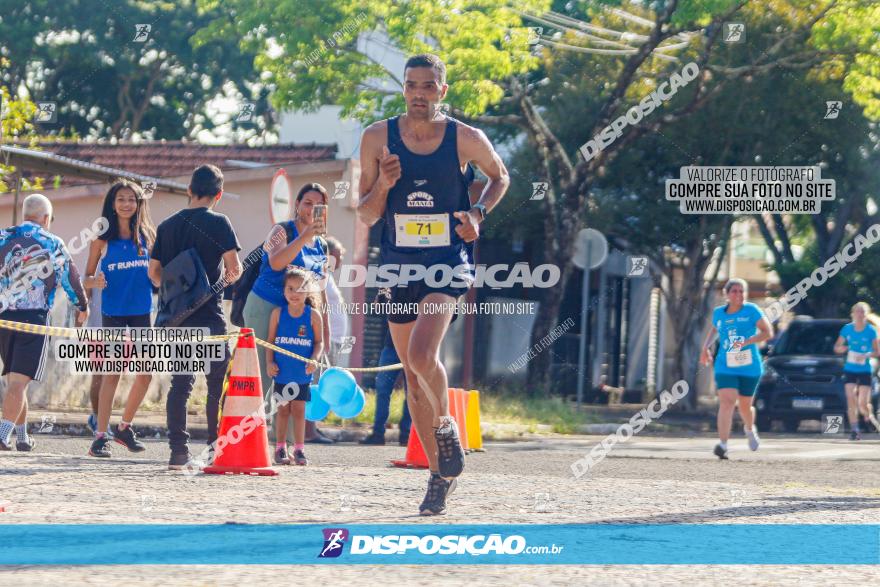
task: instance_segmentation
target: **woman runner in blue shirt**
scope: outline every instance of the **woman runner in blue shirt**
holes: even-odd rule
[[[715,379],[719,402],[717,425],[720,440],[713,453],[723,460],[728,458],[727,444],[732,426],[734,407],[738,407],[751,451],[758,450],[760,441],[755,423],[755,414],[752,405],[757,387],[763,371],[762,361],[756,345],[772,338],[772,326],[762,310],[755,304],[745,301],[747,285],[743,279],[729,279],[724,288],[728,303],[713,310],[711,327],[703,345],[701,362],[705,367],[712,363],[710,348],[716,334],[719,338],[719,347],[714,364]]]
[[[142,189],[137,183],[122,179],[111,185],[104,199],[102,215],[109,223],[108,229],[90,244],[84,287],[101,289],[102,326],[117,328],[145,328],[151,326],[152,286],[147,273],[150,253],[156,234]],[[104,374],[100,390],[95,438],[89,450],[91,456],[106,458],[113,456],[107,445],[111,439],[108,432],[113,402],[120,374]],[[133,452],[143,452],[145,447],[136,437],[131,425],[136,412],[144,398],[151,380],[151,374],[139,374],[135,378],[127,399],[121,422],[114,430],[113,439]]]
[[[851,309],[852,322],[843,326],[834,347],[834,351],[839,354],[846,353],[846,361],[844,365],[844,377],[849,421],[851,430],[850,440],[860,440],[859,412],[880,432],[880,425],[873,413],[870,400],[872,369],[869,358],[880,356],[880,345],[876,329],[866,321],[871,308],[864,302],[857,302]]]

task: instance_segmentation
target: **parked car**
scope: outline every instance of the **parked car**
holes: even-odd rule
[[[781,420],[787,432],[795,432],[802,420],[822,420],[824,415],[844,415],[844,420],[848,425],[847,408],[843,379],[844,355],[836,355],[832,349],[842,327],[849,321],[842,319],[816,319],[800,317],[791,322],[787,330],[781,333],[775,343],[765,349],[764,374],[759,385],[755,403],[758,429],[770,430],[773,420]],[[872,359],[872,402],[875,413],[880,402],[880,386],[877,379],[877,361]]]

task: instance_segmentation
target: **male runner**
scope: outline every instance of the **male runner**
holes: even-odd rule
[[[426,54],[412,57],[405,64],[403,96],[407,106],[406,114],[378,122],[365,129],[360,148],[361,166],[359,216],[370,227],[382,218],[384,222],[380,251],[382,264],[463,267],[473,283],[472,243],[479,237],[479,225],[502,198],[510,183],[507,169],[483,132],[439,113],[437,107],[448,93],[445,64],[435,55]],[[445,501],[465,463],[456,425],[449,413],[446,372],[439,359],[439,348],[455,314],[453,305],[468,287],[412,281],[405,285],[392,288],[392,304],[418,304],[418,313],[393,313],[388,317],[391,334],[407,378],[409,404],[416,430],[425,449],[431,475],[420,515],[436,515],[446,513]],[[477,204],[470,205],[464,170],[472,162],[489,180]],[[442,309],[429,313],[428,303]]]

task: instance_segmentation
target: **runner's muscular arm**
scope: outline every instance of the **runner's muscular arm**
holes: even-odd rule
[[[401,175],[399,156],[388,153],[387,144],[387,121],[381,121],[372,125],[365,130],[362,136],[360,151],[360,171],[359,192],[361,196],[357,206],[357,213],[360,220],[369,226],[373,226],[383,216],[386,206],[388,193]]]
[[[835,343],[833,351],[838,354],[842,354],[848,352],[848,347],[845,340],[843,336],[839,336]]]
[[[500,201],[510,186],[510,177],[505,165],[487,137],[480,129],[461,124],[458,131],[459,159],[462,164],[474,163],[487,178],[488,182],[477,203],[484,205],[489,213]]]
[[[469,194],[469,198],[471,206],[472,206],[478,202],[488,182],[481,180],[476,180],[471,183],[468,189]]]

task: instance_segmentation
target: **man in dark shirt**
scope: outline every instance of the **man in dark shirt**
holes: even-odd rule
[[[194,171],[189,187],[189,205],[160,224],[151,256],[149,274],[153,284],[160,287],[163,269],[176,257],[189,249],[194,249],[204,267],[209,284],[216,284],[222,276],[226,284],[234,283],[241,275],[241,264],[237,253],[241,248],[228,217],[212,210],[222,196],[223,182],[222,172],[216,166],[204,165]],[[187,403],[195,381],[195,374],[173,375],[166,404],[169,441],[171,452],[169,469],[182,469],[191,458],[188,447],[189,435],[186,430]],[[212,445],[216,438],[218,426],[218,414],[223,382],[229,359],[228,350],[222,360],[212,362],[209,372],[206,376],[208,391],[207,406],[208,444]],[[221,308],[222,288],[215,288],[218,292],[180,323],[178,327],[209,328],[212,335],[226,334],[226,323]]]

